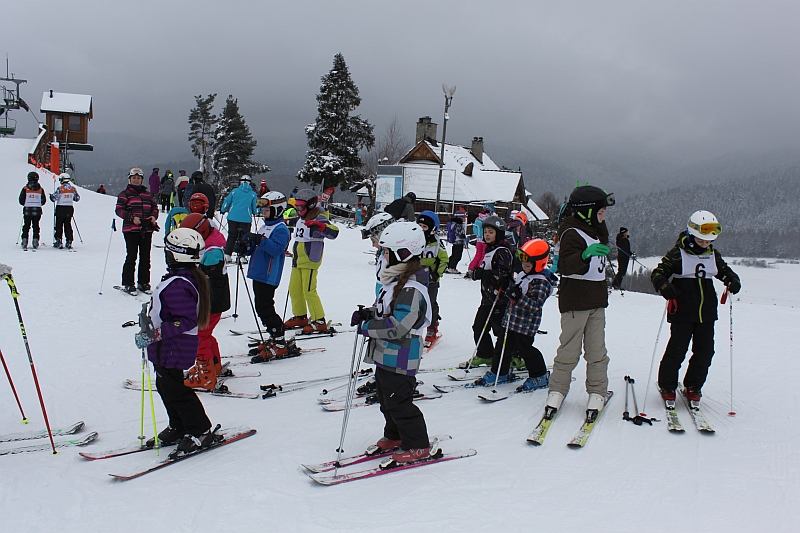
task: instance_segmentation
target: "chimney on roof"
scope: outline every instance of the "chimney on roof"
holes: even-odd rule
[[[484,147],[483,144],[483,137],[474,137],[472,141],[472,146],[471,151],[474,157],[481,163],[482,163]]]
[[[49,96],[51,98],[53,98],[53,91],[51,88]]]
[[[437,124],[432,122],[430,116],[426,116],[419,119],[416,125],[416,136],[415,145],[427,138],[432,140],[436,140],[437,130]]]

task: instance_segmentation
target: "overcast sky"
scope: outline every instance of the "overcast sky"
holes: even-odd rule
[[[304,142],[303,126],[314,120],[320,79],[331,67],[334,53],[342,52],[364,100],[358,112],[376,126],[376,134],[396,115],[412,141],[416,119],[427,114],[441,124],[443,108],[442,82],[457,86],[448,124],[448,141],[467,145],[474,136],[484,136],[487,152],[500,145],[538,151],[552,146],[576,150],[599,147],[644,154],[689,159],[800,146],[800,2],[674,1],[665,2],[459,1],[209,1],[134,0],[130,2],[26,0],[4,15],[0,51],[8,53],[12,73],[28,80],[21,92],[37,113],[44,90],[92,94],[94,110],[89,136],[112,131],[154,137],[169,143],[187,139],[187,116],[197,94],[218,93],[218,111],[229,93],[238,98],[242,112],[260,146],[296,146]],[[32,118],[16,111],[21,134],[33,137],[36,127]]]

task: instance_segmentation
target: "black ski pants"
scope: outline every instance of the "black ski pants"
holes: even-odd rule
[[[22,238],[27,240],[28,236],[31,226],[33,227],[33,239],[40,239],[40,225],[41,213],[37,215],[24,215],[23,218],[24,219],[22,231]]]
[[[200,436],[211,428],[211,423],[205,412],[204,408],[195,391],[184,385],[183,370],[170,368],[154,365],[156,376],[156,387],[167,411],[170,427],[194,436]]]
[[[251,222],[238,222],[228,219],[228,233],[224,253],[229,256],[233,253],[234,248],[236,241],[242,238],[242,236],[250,232],[251,226]]]
[[[482,303],[478,308],[472,328],[474,336],[474,340],[477,344],[488,318],[489,321],[489,328],[483,336],[478,345],[477,353],[477,357],[488,359],[492,358],[492,371],[497,373],[505,330],[502,326],[502,313],[498,312],[497,307],[495,307],[495,311],[490,318],[489,314],[491,307],[491,303]],[[495,338],[494,347],[492,344],[491,334],[494,334]],[[510,365],[511,358],[510,353],[507,353],[508,361]],[[501,312],[505,312],[505,307],[503,307]]]
[[[618,258],[618,269],[612,283],[612,287],[617,288],[621,286],[623,279],[627,272],[629,264],[629,257],[624,255],[624,252],[620,250]]]
[[[402,440],[402,449],[425,448],[430,446],[425,420],[421,411],[413,402],[413,393],[416,387],[416,377],[398,374],[377,366],[375,371],[377,395],[380,403],[380,409],[385,418],[384,437],[393,440]]]
[[[453,269],[457,269],[458,263],[461,261],[463,253],[464,245],[463,243],[459,244],[454,244],[452,245],[450,258],[448,262],[448,268]]]
[[[150,280],[150,260],[152,237],[152,233],[141,231],[133,231],[129,232],[123,232],[126,244],[126,248],[127,254],[122,273],[122,286],[134,285],[134,274],[136,265],[137,255],[139,260],[138,277],[138,283],[143,284],[149,284]]]
[[[68,242],[73,241],[72,217],[75,209],[71,206],[57,206],[55,213],[55,222],[54,237],[55,241],[60,241],[62,238],[62,233]]]
[[[275,307],[274,297],[277,287],[254,280],[253,281],[254,305],[258,316],[266,329],[273,339],[279,337],[283,337],[285,329],[283,319],[277,313]]]
[[[508,332],[506,352],[503,363],[500,369],[500,374],[504,375],[508,373],[512,359],[509,352],[518,354],[524,361],[530,377],[538,377],[544,375],[547,371],[546,365],[542,354],[537,348],[533,346],[534,339],[534,335],[527,335],[509,330]]]
[[[676,322],[671,323],[671,335],[659,367],[658,380],[659,387],[666,390],[676,390],[678,382],[680,366],[684,360],[691,340],[692,346],[692,353],[683,381],[685,387],[702,388],[706,380],[708,372],[714,353],[714,331],[715,321],[700,323]]]

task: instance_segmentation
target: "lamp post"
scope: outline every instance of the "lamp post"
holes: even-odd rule
[[[441,148],[440,165],[438,177],[435,211],[438,215],[440,207],[440,199],[444,158],[445,145],[447,121],[448,121],[448,111],[452,101],[453,96],[456,90],[456,86],[449,87],[444,83],[442,87],[444,94],[445,102]]]

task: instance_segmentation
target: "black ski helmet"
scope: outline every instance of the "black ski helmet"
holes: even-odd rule
[[[38,182],[39,180],[39,176],[37,172],[33,171],[30,171],[27,176],[28,182]]]
[[[496,215],[492,215],[483,219],[482,226],[484,230],[488,227],[494,228],[497,234],[496,242],[501,242],[505,237],[506,225],[505,221]]]
[[[570,195],[568,205],[573,215],[593,226],[597,223],[597,211],[604,207],[613,206],[615,202],[613,193],[608,193],[598,187],[587,185],[583,185],[575,188]]]

